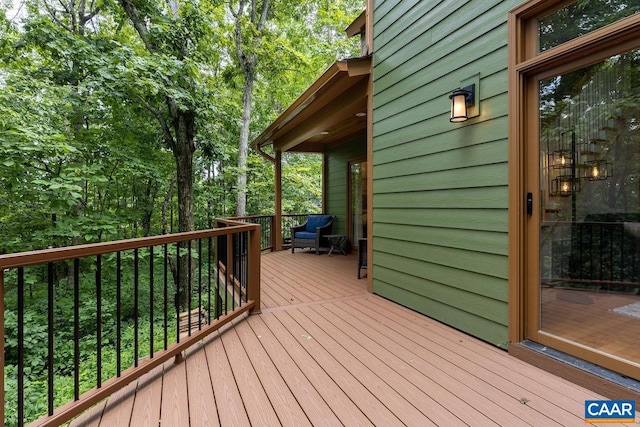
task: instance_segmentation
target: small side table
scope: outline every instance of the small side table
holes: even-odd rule
[[[331,234],[324,236],[329,240],[330,244],[330,248],[328,254],[330,257],[335,249],[346,256],[347,255],[343,247],[346,240],[346,235]]]

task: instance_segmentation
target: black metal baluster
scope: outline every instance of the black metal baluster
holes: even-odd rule
[[[599,253],[600,251],[599,257],[600,271],[598,279],[602,281],[603,279],[604,281],[604,274],[603,270],[604,266],[603,239],[603,232],[604,228],[602,224],[599,227]]]
[[[207,257],[208,265],[208,287],[207,285],[208,293],[208,303],[207,310],[208,324],[211,324],[211,287],[212,283],[211,276],[212,273],[211,264],[212,238],[213,237],[208,237],[208,253]]]
[[[243,250],[244,245],[243,238],[243,231],[237,234],[238,247],[237,256],[238,257],[237,264],[237,278],[238,300],[238,307],[241,307],[243,302],[242,296],[243,286],[244,269],[243,262]]]
[[[164,326],[164,350],[167,350],[168,346],[168,244],[164,244],[164,276],[163,280],[164,290]]]
[[[180,277],[181,268],[180,244],[178,241],[176,244],[177,255],[176,258],[176,291],[175,296],[176,318],[176,331],[177,335],[176,342],[180,344],[180,282],[181,284]]]
[[[202,239],[198,239],[198,330],[202,329],[201,315],[202,303]]]
[[[614,227],[609,226],[609,231],[610,229],[609,238],[609,259],[610,263],[609,268],[609,280],[613,282],[614,266],[614,261],[615,257],[614,250]]]
[[[48,359],[47,363],[48,375],[48,414],[49,416],[53,415],[54,409],[54,308],[54,263],[48,263]]]
[[[583,244],[583,235],[584,227],[582,224],[578,224],[578,248],[574,248],[578,250],[579,258],[579,279],[585,279],[584,274],[583,267],[584,263],[583,259],[584,251],[582,250]]]
[[[80,286],[79,281],[79,258],[74,258],[74,270],[73,274],[74,278],[74,399],[79,401],[79,380],[80,350],[79,341],[80,337],[79,326],[79,312],[80,294],[79,290]]]
[[[593,250],[594,246],[593,235],[593,230],[594,226],[589,224],[589,278],[590,280],[594,280],[594,261]]]
[[[154,347],[154,260],[153,262],[154,254],[154,248],[152,245],[149,249],[149,304],[150,306],[149,310],[150,318],[149,330],[150,334],[149,353],[149,357],[153,359]]]
[[[97,255],[96,262],[96,312],[97,316],[96,325],[96,345],[97,353],[96,364],[97,386],[99,389],[102,384],[102,372],[101,368],[102,360],[102,306],[101,302],[102,296],[102,279],[101,281],[102,274],[101,255]]]
[[[139,311],[139,300],[138,296],[139,286],[139,253],[137,247],[134,251],[134,366],[137,367],[138,365],[138,361],[139,339],[138,335],[139,321],[138,317]]]
[[[635,238],[631,240],[633,257],[631,259],[632,264],[630,281],[635,282],[639,282],[638,273],[638,260],[640,259],[640,255],[638,252],[638,241],[639,239]]]
[[[237,270],[238,296],[238,307],[242,306],[242,295],[243,273],[243,231],[237,234],[238,249],[237,254],[238,259],[237,260]]]
[[[232,244],[232,260],[231,264],[233,267],[232,273],[234,274],[230,277],[231,281],[232,295],[232,313],[235,309],[235,292],[236,288],[235,284],[235,280],[234,280],[238,273],[237,262],[237,234],[231,234]]]
[[[620,240],[621,244],[620,245],[620,275],[619,279],[620,281],[624,281],[625,277],[625,247],[624,240],[625,242],[624,226],[625,225],[621,224],[616,227],[619,230],[620,234]]]
[[[192,314],[191,316],[193,292],[192,285],[192,248],[191,241],[187,241],[188,247],[187,253],[188,257],[187,264],[188,286],[188,300],[187,304],[188,336],[191,336],[192,324],[191,326],[192,320]]]
[[[121,358],[121,287],[122,283],[121,272],[121,252],[117,252],[116,259],[116,328],[116,355],[117,373],[117,377],[120,377],[122,371]]]
[[[24,426],[24,268],[20,267],[18,270],[18,299],[17,303],[18,317],[17,321],[18,321],[18,372],[17,371],[18,379],[18,422],[19,426]]]
[[[245,293],[245,303],[248,303],[249,299],[248,298],[249,293],[248,290],[248,284],[249,258],[248,254],[249,248],[249,232],[246,232],[243,239],[245,247],[244,252],[244,258],[243,262],[244,268],[244,274],[243,274]]]
[[[215,293],[215,299],[216,303],[215,308],[216,313],[215,314],[215,320],[219,319],[222,313],[222,305],[220,291],[220,273],[219,269],[220,265],[220,261],[221,247],[220,243],[221,239],[218,237],[216,241],[216,250],[214,259],[216,260],[215,269],[216,278]]]

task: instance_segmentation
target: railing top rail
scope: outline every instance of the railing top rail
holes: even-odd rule
[[[79,258],[153,246],[212,237],[251,230],[259,226],[255,224],[230,221],[228,227],[156,236],[82,245],[60,248],[56,248],[27,252],[0,255],[0,269],[15,268],[60,261],[68,259]]]
[[[584,221],[544,221],[542,225],[566,225],[589,226],[615,226],[622,227],[626,224],[640,224],[640,223],[631,221],[604,222]]]
[[[256,215],[246,216],[232,217],[228,217],[217,219],[217,221],[231,221],[242,222],[239,220],[248,219],[253,219],[270,218],[274,216],[273,214],[266,214],[264,215]]]

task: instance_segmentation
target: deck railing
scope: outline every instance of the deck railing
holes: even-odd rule
[[[596,289],[631,291],[640,287],[640,230],[637,223],[609,222],[553,222],[545,224],[543,236],[543,265],[548,266],[542,273],[549,284]]]
[[[178,362],[184,350],[230,321],[246,312],[260,312],[260,226],[221,219],[212,230],[176,234],[0,256],[0,290],[6,304],[0,304],[0,332],[3,342],[0,367],[4,381],[0,382],[0,395],[5,395],[5,405],[0,407],[2,424],[21,426],[36,419],[35,425],[59,426],[139,377],[172,358]]]
[[[274,249],[275,245],[275,235],[273,234],[275,217],[274,215],[255,215],[257,216],[234,217],[233,220],[261,225],[261,249],[264,251],[270,251]],[[289,244],[291,240],[290,231],[291,227],[303,223],[306,219],[308,214],[284,214],[281,218],[281,225],[282,241],[285,246]]]

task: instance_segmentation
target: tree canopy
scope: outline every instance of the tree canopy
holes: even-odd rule
[[[239,171],[237,160],[243,107],[243,68],[237,57],[236,23],[255,37],[242,42],[242,54],[255,56],[252,116],[247,128],[249,139],[269,124],[316,77],[335,59],[358,54],[358,42],[347,38],[342,31],[364,8],[363,0],[277,1],[268,10],[263,32],[257,34],[250,21],[237,15],[238,1],[170,0],[159,2],[136,0],[24,0],[18,16],[9,21],[7,4],[0,9],[0,137],[0,233],[0,253],[134,237],[210,226],[214,217],[234,215]],[[284,156],[285,166],[297,184],[284,187],[284,207],[291,212],[312,210],[320,204],[319,159],[312,155]],[[273,169],[262,157],[249,152],[246,167],[247,215],[273,212]]]

